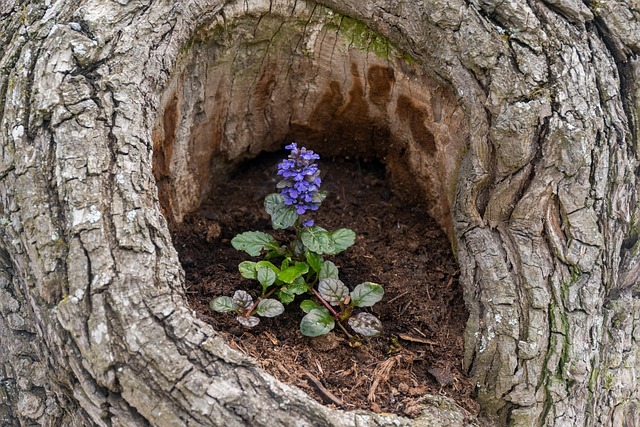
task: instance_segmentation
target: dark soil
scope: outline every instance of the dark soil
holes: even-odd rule
[[[370,310],[381,319],[386,331],[381,337],[352,342],[338,329],[323,338],[306,338],[299,333],[298,325],[303,313],[297,301],[289,305],[283,315],[275,318],[263,318],[258,326],[250,330],[239,325],[232,315],[213,313],[208,306],[211,299],[243,289],[257,297],[260,285],[239,275],[237,265],[251,257],[233,249],[229,241],[238,233],[251,230],[270,231],[270,221],[262,206],[264,196],[276,191],[276,165],[282,155],[263,155],[240,168],[225,182],[220,183],[198,212],[187,218],[183,224],[173,226],[173,238],[186,274],[188,297],[193,308],[227,338],[230,346],[257,359],[267,371],[285,383],[296,385],[321,402],[346,409],[362,409],[413,416],[419,414],[423,393],[442,394],[452,398],[475,415],[478,406],[470,396],[473,387],[462,371],[463,331],[467,316],[458,279],[458,272],[448,239],[421,206],[407,206],[389,190],[383,166],[376,162],[366,163],[342,159],[322,159],[319,164],[323,174],[323,189],[329,191],[329,196],[318,211],[312,215],[318,225],[329,230],[345,227],[356,231],[356,244],[331,260],[339,267],[342,281],[352,288],[358,283],[372,281],[384,285],[385,297]]]

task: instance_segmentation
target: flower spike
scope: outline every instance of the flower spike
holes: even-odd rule
[[[293,205],[299,215],[303,215],[309,210],[314,211],[318,209],[319,203],[313,201],[317,198],[313,196],[318,193],[321,184],[320,171],[314,162],[321,157],[311,150],[307,150],[305,147],[299,148],[295,142],[284,147],[291,151],[288,157],[278,164],[278,174],[284,178],[279,184],[285,205],[289,206]]]

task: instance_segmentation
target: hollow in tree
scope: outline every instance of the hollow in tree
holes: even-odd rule
[[[504,425],[638,425],[640,321],[637,187],[640,110],[640,13],[635,2],[429,0],[420,2],[328,0],[136,2],[96,0],[0,1],[0,117],[2,121],[0,168],[0,372],[2,388],[0,415],[3,425],[421,425],[428,417],[461,416],[455,409],[427,408],[422,418],[411,420],[328,409],[266,375],[253,361],[229,349],[212,328],[195,318],[185,302],[182,273],[166,226],[197,206],[211,184],[233,163],[274,148],[282,139],[304,135],[321,145],[325,138],[345,138],[333,147],[383,157],[394,180],[425,201],[454,244],[470,316],[466,332],[465,367],[477,385],[477,398],[485,414]]]

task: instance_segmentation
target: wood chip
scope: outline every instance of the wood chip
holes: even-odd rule
[[[213,223],[209,224],[208,223],[206,234],[206,240],[209,244],[210,243],[214,242],[220,238],[222,231],[220,224],[216,222]]]
[[[419,386],[417,387],[412,387],[408,390],[408,394],[411,396],[421,396],[428,392],[429,390],[427,386]]]
[[[398,334],[398,337],[403,340],[407,341],[420,343],[440,346],[440,344],[434,341],[419,337],[406,334]]]
[[[420,415],[422,413],[423,409],[422,405],[418,404],[409,403],[403,410],[404,414],[410,417],[416,417]]]
[[[274,334],[269,331],[264,331],[264,335],[271,341],[274,346],[278,346],[279,345],[279,341]]]
[[[374,402],[373,401],[370,405],[370,409],[374,412],[378,413],[382,413],[382,410],[379,405]]]
[[[451,375],[450,369],[449,365],[444,368],[436,367],[431,367],[426,371],[433,376],[439,384],[441,386],[446,386],[452,383],[453,379]]]
[[[339,406],[343,406],[344,404],[342,400],[336,396],[323,386],[319,379],[309,372],[305,370],[305,375],[309,381],[313,384],[323,397],[329,401]]]

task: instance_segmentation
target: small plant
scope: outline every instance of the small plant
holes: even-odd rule
[[[370,307],[382,299],[384,292],[382,285],[370,282],[361,283],[351,291],[339,278],[339,271],[335,264],[323,257],[339,254],[355,243],[355,233],[351,230],[344,228],[330,232],[316,225],[312,219],[302,219],[307,212],[317,210],[326,197],[326,192],[320,190],[321,183],[320,172],[315,162],[320,156],[293,143],[284,148],[291,151],[288,157],[278,164],[278,174],[283,178],[277,185],[281,192],[270,194],[264,200],[265,211],[271,216],[272,227],[276,230],[293,228],[295,233],[289,244],[281,244],[269,234],[258,231],[243,232],[230,241],[235,249],[244,251],[254,257],[265,255],[262,261],[245,261],[239,264],[239,271],[243,277],[256,280],[261,285],[261,293],[256,302],[246,291],[237,290],[233,297],[221,296],[211,301],[210,306],[213,311],[235,313],[237,321],[246,327],[254,327],[260,322],[257,316],[272,317],[282,314],[285,306],[294,301],[297,296],[306,294],[310,296],[299,305],[306,314],[301,320],[300,329],[303,335],[312,337],[326,334],[337,325],[347,336],[352,337],[342,323],[346,321],[355,332],[368,337],[382,334],[382,325],[379,319],[367,312],[355,312],[356,308]]]

